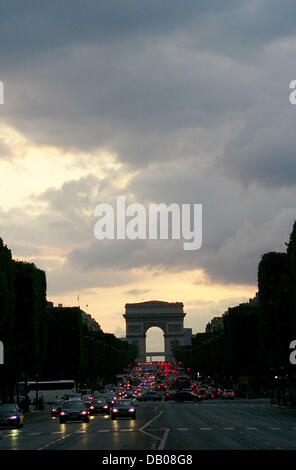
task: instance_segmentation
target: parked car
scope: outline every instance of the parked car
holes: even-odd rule
[[[0,426],[19,428],[23,426],[24,418],[23,412],[20,409],[17,404],[1,404],[0,407]]]
[[[79,421],[88,422],[89,420],[89,415],[85,405],[84,404],[81,400],[73,400],[75,401],[70,401],[64,402],[60,412],[59,414],[60,418],[60,423],[64,423],[67,421]]]
[[[111,409],[111,419],[114,420],[120,417],[126,417],[134,419],[136,419],[136,410],[134,405],[132,401],[128,400],[119,400]]]

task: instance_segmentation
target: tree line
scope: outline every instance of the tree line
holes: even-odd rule
[[[78,307],[54,307],[46,300],[46,273],[31,263],[12,259],[11,250],[6,246],[0,237],[0,339],[4,346],[4,364],[0,365],[0,398],[3,402],[13,400],[16,382],[24,380],[43,380],[74,379],[78,385],[96,387],[105,382],[113,380],[114,376],[128,366],[136,357],[137,351],[135,346],[117,338],[112,334],[104,332],[95,321],[95,327],[90,327],[86,319],[86,314]]]
[[[225,382],[230,384],[237,380],[239,388],[243,389],[251,386],[253,390],[266,389],[274,386],[281,379],[286,378],[295,387],[295,365],[290,363],[290,342],[296,338],[296,222],[294,222],[287,248],[285,252],[270,252],[263,254],[258,266],[258,292],[256,301],[241,304],[228,310],[222,317],[219,328],[206,328],[206,332],[196,334],[192,341],[192,345],[178,348],[174,351],[176,359],[181,361],[195,373],[199,372],[201,376],[214,378],[216,382]]]

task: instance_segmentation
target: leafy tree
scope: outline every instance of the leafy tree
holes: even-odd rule
[[[35,375],[42,373],[42,368],[45,353],[44,348],[44,332],[46,309],[46,279],[44,271],[40,270],[32,263],[17,261],[13,261],[14,267],[14,284],[16,299],[16,320],[15,335],[17,343],[17,357],[16,368],[19,373],[25,373],[34,378]]]
[[[262,314],[260,325],[261,352],[260,356],[267,369],[280,367],[288,365],[288,349],[291,339],[292,311],[289,266],[289,261],[287,253],[281,253],[271,252],[263,255],[258,267],[258,278],[259,298]]]
[[[13,270],[13,266],[11,252],[3,242],[3,241],[0,237],[0,339],[4,345],[4,365],[0,365],[0,391],[1,399],[5,401],[12,397],[15,371],[14,369],[15,351],[16,346],[15,342],[14,331],[16,318],[15,317],[15,299]]]

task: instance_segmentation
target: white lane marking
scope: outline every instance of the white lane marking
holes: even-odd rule
[[[140,428],[140,431],[142,431],[154,421],[160,416],[163,414],[163,410],[159,412],[158,415],[157,415],[153,418],[150,420],[144,425]]]
[[[163,450],[165,446],[168,435],[170,430],[169,429],[165,429],[165,431],[158,448],[157,450]]]
[[[37,449],[38,450],[42,450],[50,446],[59,442],[72,435],[74,434],[67,434],[65,435],[59,439],[50,442]]]
[[[251,430],[256,430],[259,428],[255,427],[247,427],[244,429]]]
[[[146,431],[143,430],[148,426],[160,416],[163,414],[163,410],[162,409],[155,417],[150,420],[144,425],[139,429],[139,431],[148,435],[154,439],[161,441],[161,440],[162,439],[157,436],[155,436]]]
[[[108,430],[99,430],[96,432],[103,433],[111,432],[111,429],[106,429]]]
[[[133,429],[122,429],[119,431],[124,432],[131,432],[135,430]]]
[[[189,428],[178,428],[175,430],[180,431],[189,431]]]
[[[204,431],[211,430],[213,429],[210,427],[201,427],[200,430]]]

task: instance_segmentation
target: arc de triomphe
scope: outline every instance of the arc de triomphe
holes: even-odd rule
[[[140,362],[146,362],[146,356],[165,356],[165,361],[175,361],[172,350],[177,346],[184,346],[184,327],[183,325],[185,314],[183,310],[183,303],[179,302],[172,303],[160,301],[148,301],[139,303],[127,303],[125,306],[125,313],[123,316],[126,321],[126,339],[129,343],[137,345],[138,349],[138,356],[137,360]],[[150,327],[160,327],[164,334],[165,352],[146,352],[146,333]]]

